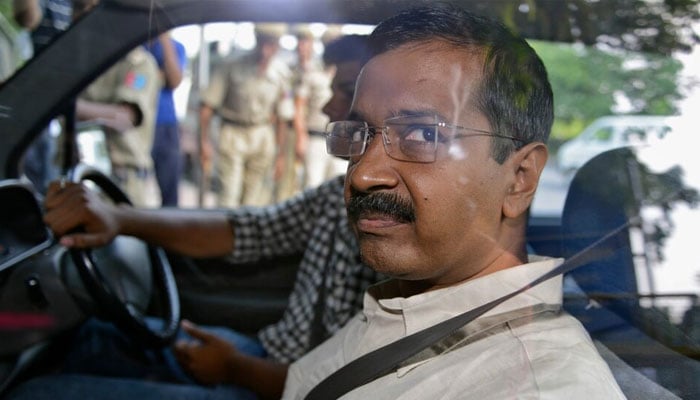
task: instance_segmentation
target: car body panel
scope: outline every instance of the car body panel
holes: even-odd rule
[[[589,125],[577,136],[561,145],[557,153],[557,165],[561,171],[573,171],[582,166],[596,155],[608,150],[621,147],[648,144],[653,141],[662,140],[672,129],[678,117],[670,116],[625,115],[619,116],[607,116],[598,118]]]

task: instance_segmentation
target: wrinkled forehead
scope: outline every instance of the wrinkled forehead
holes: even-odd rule
[[[441,41],[432,41],[405,45],[374,57],[365,66],[360,73],[352,109],[354,115],[359,115],[366,119],[373,119],[372,124],[393,116],[413,112],[432,112],[440,116],[446,121],[458,121],[472,117],[477,111],[476,102],[483,74],[483,56],[480,52],[467,50]]]

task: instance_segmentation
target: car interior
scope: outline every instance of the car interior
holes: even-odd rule
[[[58,38],[54,45],[37,54],[0,87],[0,291],[0,395],[23,380],[50,369],[53,358],[60,357],[63,341],[85,320],[94,315],[114,322],[121,330],[147,346],[163,346],[171,340],[182,317],[204,324],[227,326],[250,335],[279,319],[287,304],[301,254],[236,266],[219,259],[192,259],[173,254],[130,237],[120,237],[107,247],[85,251],[70,251],[60,246],[42,221],[42,194],[21,175],[23,153],[49,122],[58,117],[64,122],[61,134],[62,169],[70,180],[85,182],[118,204],[130,201],[103,171],[80,163],[79,147],[93,146],[100,153],[100,124],[77,124],[72,106],[78,93],[130,49],[159,33],[179,27],[229,21],[268,22],[270,9],[276,9],[277,19],[288,23],[315,22],[371,25],[394,13],[397,1],[325,1],[278,2],[271,0],[165,0],[155,5],[137,0],[103,0],[99,6]],[[582,264],[564,276],[564,308],[582,322],[629,399],[700,399],[700,273],[695,248],[700,188],[700,168],[685,138],[696,133],[691,125],[668,134],[668,142],[613,148],[594,157],[565,178],[560,213],[531,213],[527,236],[531,252],[554,257],[583,258]],[[163,328],[154,330],[142,323],[144,315],[163,317]],[[488,1],[471,1],[475,9],[490,10]],[[400,3],[404,8],[422,2],[411,0]],[[538,38],[547,39],[548,32],[539,32]],[[41,309],[41,318],[32,315]]]
[[[643,208],[659,207],[671,214],[675,208],[694,207],[698,199],[698,190],[683,179],[683,173],[679,165],[654,173],[655,166],[639,160],[634,149],[624,147],[605,152],[595,157],[578,170],[570,185],[562,217],[562,255],[567,258],[585,252],[591,254],[591,261],[567,275],[575,289],[570,292],[565,307],[582,321],[593,338],[611,350],[629,365],[638,370],[653,370],[660,381],[668,379],[667,386],[680,385],[686,398],[698,397],[698,389],[692,376],[697,376],[698,343],[687,323],[697,319],[696,295],[681,293],[666,297],[667,300],[685,300],[683,323],[677,326],[669,321],[661,305],[653,302],[666,296],[642,295],[637,287],[636,274],[640,273],[640,266],[648,263],[634,236],[648,234],[650,227],[660,222],[648,217]],[[663,250],[665,237],[656,237],[655,244]],[[684,365],[683,372],[677,371],[678,365]]]

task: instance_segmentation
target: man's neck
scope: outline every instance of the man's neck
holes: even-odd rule
[[[461,278],[457,278],[447,281],[437,281],[429,279],[423,280],[409,280],[397,279],[397,286],[402,297],[408,297],[434,290],[458,285],[462,283],[488,275],[498,271],[519,266],[528,262],[527,252],[524,249],[516,255],[507,251],[503,251],[483,268],[474,274]]]

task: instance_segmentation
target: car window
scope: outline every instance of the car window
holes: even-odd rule
[[[654,135],[659,135],[655,131],[660,131],[654,127],[648,127],[647,129],[641,128],[633,127],[625,129],[622,133],[622,137],[623,141],[632,144],[641,143],[647,139],[647,135],[651,136]]]
[[[565,277],[565,308],[582,322],[593,338],[614,352],[636,371],[683,398],[700,398],[700,266],[696,246],[700,216],[700,164],[696,162],[697,111],[700,107],[700,47],[697,42],[697,11],[680,12],[672,7],[663,14],[666,25],[636,27],[623,10],[636,10],[639,2],[613,1],[617,18],[594,28],[585,23],[572,28],[565,40],[555,32],[568,30],[536,19],[532,2],[520,2],[511,8],[514,16],[496,6],[493,14],[531,36],[529,41],[542,57],[552,82],[555,98],[555,120],[549,142],[549,156],[529,213],[528,242],[530,252],[555,257],[572,257],[602,239],[604,248],[590,265]],[[320,67],[314,82],[326,91],[319,103],[326,102],[334,70],[323,65],[322,56],[329,41],[341,35],[370,32],[378,18],[353,15],[353,20],[287,21],[220,21],[172,27],[167,34],[182,45],[184,66],[179,84],[172,90],[171,119],[177,126],[168,133],[180,149],[175,161],[160,172],[181,171],[177,179],[178,208],[218,208],[236,168],[243,168],[219,153],[236,135],[247,134],[264,122],[226,111],[227,98],[213,89],[219,84],[244,83],[231,66],[241,70],[257,46],[256,29],[270,29],[277,36],[277,49],[265,80],[258,81],[239,101],[252,109],[270,107],[275,122],[286,132],[283,144],[272,137],[266,157],[273,157],[275,163],[261,167],[260,185],[266,195],[233,207],[265,205],[285,201],[305,191],[308,177],[295,145],[295,90],[311,90],[297,75],[299,40],[294,34],[303,31],[312,38],[312,61]],[[160,207],[164,198],[152,153],[159,103],[152,97],[141,105],[139,95],[151,89],[156,81],[160,90],[167,77],[157,71],[158,61],[143,42],[122,55],[133,58],[129,67],[118,62],[105,67],[60,107],[56,107],[21,158],[22,172],[42,194],[50,180],[58,178],[74,162],[69,155],[121,182],[123,191],[134,193],[145,207]],[[11,19],[6,6],[0,14],[0,80],[8,79],[32,58],[25,50],[29,39]],[[254,299],[257,289],[243,288],[241,277],[221,268],[215,271],[216,279],[202,279],[199,269],[193,268],[186,282],[188,301],[210,291],[223,300],[234,287],[237,295]],[[89,113],[73,112],[82,102],[109,103],[125,116],[115,120]],[[127,89],[118,98],[91,92],[92,84],[107,78]],[[566,8],[574,10],[607,6],[601,2],[561,2],[550,3],[549,17]],[[207,131],[211,158],[204,161],[201,126],[204,103],[212,107]],[[150,129],[149,141],[140,144],[122,140],[120,133],[141,127]],[[100,49],[83,49],[69,68],[83,69]],[[320,139],[319,153],[324,153],[323,128],[329,120],[319,116],[310,139]],[[215,319],[233,311],[225,305],[208,309],[204,301],[194,312],[205,310]],[[646,15],[671,1],[643,2]],[[264,284],[293,285],[293,273],[288,274],[286,283],[269,279]],[[139,157],[124,157],[126,149],[139,149]],[[144,183],[136,189],[129,188],[130,178]],[[157,147],[167,153],[167,143]],[[154,33],[148,42],[159,40]],[[266,97],[275,92],[274,102]],[[616,232],[612,240],[605,235]]]
[[[604,127],[595,131],[591,134],[589,139],[592,141],[605,142],[611,141],[612,140],[613,132],[613,127]]]

